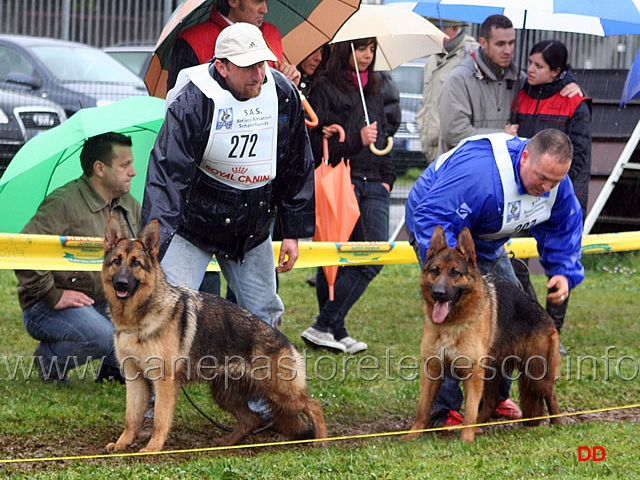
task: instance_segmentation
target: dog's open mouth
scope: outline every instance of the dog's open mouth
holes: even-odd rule
[[[443,323],[447,316],[450,310],[451,302],[436,302],[433,307],[432,317],[432,321],[437,324]]]
[[[463,293],[462,289],[457,289],[454,293],[452,298],[448,301],[435,301],[433,308],[432,315],[432,321],[437,324],[440,324],[444,322],[452,306],[456,305],[460,299]]]
[[[125,299],[129,297],[129,292],[126,290],[115,290],[115,292],[116,296],[120,299]]]

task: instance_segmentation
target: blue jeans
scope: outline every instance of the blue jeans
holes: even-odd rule
[[[459,385],[459,381],[451,376],[451,371],[446,371],[445,376],[431,410],[430,414],[432,418],[440,418],[445,419],[450,410],[460,411],[463,403],[463,395]],[[505,252],[496,262],[479,259],[477,261],[477,266],[484,276],[490,272],[495,276],[512,282],[517,285],[520,285],[512,266],[508,257]],[[504,377],[499,389],[499,397],[501,401],[508,399],[510,395],[510,389],[512,381],[510,377]],[[420,262],[420,269],[424,267],[418,254],[418,247],[415,241],[413,234],[409,233],[409,242],[412,244]]]
[[[319,313],[313,327],[320,331],[333,333],[336,341],[348,336],[345,324],[345,318],[349,311],[365,291],[369,284],[382,269],[382,265],[364,265],[339,267],[334,288],[334,301],[329,300],[328,284],[323,269],[319,267],[316,279],[316,290],[319,309]],[[388,219],[390,194],[380,182],[370,182],[352,178],[360,210],[360,217],[353,230],[350,241],[388,241]]]
[[[277,326],[284,312],[284,306],[276,290],[276,277],[274,256],[272,243],[270,238],[247,252],[243,262],[226,259],[222,257],[216,259],[228,284],[236,295],[237,304],[251,312],[273,327]],[[207,267],[212,257],[211,253],[197,247],[190,242],[178,235],[174,235],[161,264],[169,283],[173,285],[181,285],[196,289],[200,287]]]
[[[115,356],[113,337],[114,337],[114,328],[106,313],[106,302],[97,303],[93,306],[55,310],[47,306],[44,302],[40,301],[23,310],[23,322],[28,333],[35,339],[40,341],[37,351],[42,358],[42,366],[45,373],[50,371],[54,376],[57,369],[61,380],[70,369],[81,366],[94,359],[103,359],[103,364],[116,368],[120,367]]]

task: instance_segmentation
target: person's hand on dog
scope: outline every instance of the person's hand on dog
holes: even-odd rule
[[[547,284],[547,288],[549,292],[547,296],[547,300],[553,304],[560,305],[568,298],[569,294],[569,286],[567,277],[563,275],[555,275],[549,280]]]
[[[56,310],[62,310],[67,308],[78,307],[90,306],[94,304],[94,300],[85,294],[81,292],[72,290],[63,290],[62,296],[54,308]]]
[[[276,270],[277,273],[282,273],[290,271],[294,266],[298,258],[298,239],[283,239],[279,254],[278,263]]]

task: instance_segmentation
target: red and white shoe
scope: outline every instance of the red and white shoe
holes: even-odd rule
[[[500,402],[494,413],[493,417],[504,417],[508,419],[515,420],[522,418],[522,412],[515,402],[509,398]]]
[[[451,427],[461,425],[463,424],[463,418],[461,414],[457,411],[455,410],[449,410],[447,418],[443,426],[446,427]]]

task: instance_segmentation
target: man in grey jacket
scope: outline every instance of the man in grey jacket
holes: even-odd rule
[[[520,86],[526,76],[513,62],[516,36],[511,20],[504,15],[492,15],[487,18],[480,27],[479,47],[456,66],[448,76],[443,85],[438,104],[440,127],[439,153],[444,153],[457,145],[462,139],[475,135],[502,132],[509,121],[512,104],[517,97]]]

